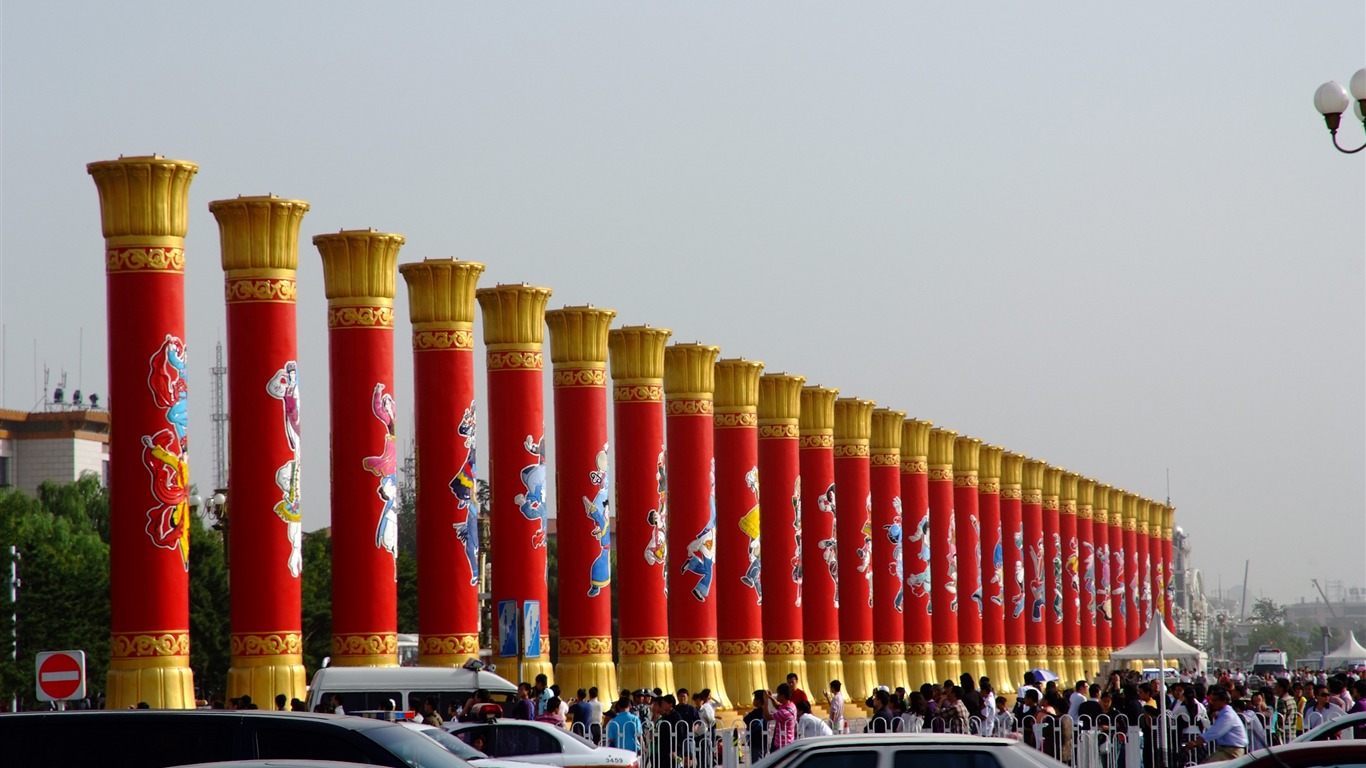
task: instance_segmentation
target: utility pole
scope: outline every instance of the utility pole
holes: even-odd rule
[[[21,556],[16,546],[9,546],[9,553],[11,561],[10,588],[10,598],[13,609],[12,620],[12,659],[17,667],[17,627],[17,600],[20,583],[18,575],[18,563]],[[17,690],[12,693],[10,712],[18,712],[18,694]]]
[[[217,343],[215,364],[211,371],[213,377],[212,382],[213,414],[212,412],[215,467],[215,489],[227,488],[227,447],[226,434],[229,418],[225,404],[225,378],[227,370],[224,360],[224,349],[221,340]]]

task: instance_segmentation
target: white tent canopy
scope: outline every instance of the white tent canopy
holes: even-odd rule
[[[1159,656],[1159,635],[1161,644],[1161,654],[1164,658],[1174,660],[1190,660],[1193,667],[1201,661],[1202,652],[1186,643],[1167,630],[1160,616],[1155,616],[1149,628],[1136,640],[1124,648],[1114,651],[1110,657],[1111,661],[1156,660]]]
[[[1358,643],[1353,633],[1349,632],[1347,640],[1336,649],[1324,657],[1323,665],[1325,669],[1334,669],[1340,666],[1366,664],[1366,648]]]

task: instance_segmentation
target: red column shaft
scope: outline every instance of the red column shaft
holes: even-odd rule
[[[1017,454],[1007,454],[1003,459],[1003,469],[1000,508],[1003,555],[1004,602],[1002,635],[1013,685],[1021,683],[1023,670],[1028,668],[1027,648],[1028,644],[1026,624],[1028,615],[1029,601],[1025,568],[1026,555],[1022,505],[1023,494],[1021,480],[1023,458]]]
[[[1093,653],[1097,646],[1097,625],[1098,619],[1095,574],[1095,546],[1093,536],[1093,523],[1090,510],[1082,507],[1077,517],[1077,538],[1079,543],[1080,559],[1078,567],[1080,574],[1080,643],[1083,650],[1083,659],[1089,661],[1091,657],[1087,653]],[[1100,670],[1087,668],[1087,673],[1096,674]]]
[[[1005,575],[1004,566],[1005,548],[1001,511],[1001,500],[999,480],[981,476],[977,501],[981,533],[979,556],[982,563],[981,585],[983,610],[981,632],[984,655],[988,659],[1005,657]],[[1009,680],[993,681],[1000,685],[1009,685]],[[993,678],[998,677],[992,669]]]
[[[1115,649],[1123,648],[1128,642],[1127,618],[1129,611],[1127,603],[1128,599],[1127,580],[1127,551],[1125,547],[1123,512],[1123,495],[1117,491],[1111,493],[1111,522],[1109,527],[1111,603],[1111,647]]]
[[[1063,508],[1059,517],[1059,525],[1060,537],[1064,547],[1062,551],[1063,563],[1063,571],[1061,589],[1063,604],[1063,646],[1068,650],[1069,658],[1079,658],[1081,645],[1080,592],[1080,583],[1078,525],[1075,499],[1061,501]]]
[[[1143,630],[1143,620],[1141,614],[1141,600],[1140,559],[1136,521],[1134,517],[1137,500],[1131,497],[1126,497],[1125,502],[1126,509],[1123,535],[1125,563],[1126,604],[1125,635],[1124,646],[1139,637]]]
[[[782,374],[765,374],[760,380],[757,462],[761,488],[767,489],[761,506],[760,525],[764,560],[768,563],[763,583],[766,598],[761,607],[761,613],[768,677],[774,681],[785,678],[789,672],[796,672],[802,686],[824,685],[827,681],[809,680],[803,650],[803,598],[802,519],[799,433],[800,391],[805,377]]]
[[[1049,609],[1045,622],[1050,663],[1064,656],[1065,640],[1064,625],[1065,615],[1064,596],[1062,584],[1064,577],[1064,555],[1060,516],[1055,496],[1051,509],[1046,495],[1043,517],[1044,538],[1048,568],[1046,579]],[[1062,675],[1063,670],[1054,670],[1058,674]]]
[[[936,429],[931,432],[929,492],[930,528],[932,540],[932,586],[931,615],[937,675],[940,681],[951,678],[956,679],[961,670],[959,629],[960,595],[960,562],[958,548],[962,540],[954,512],[953,445],[957,433]]]
[[[1096,488],[1095,507],[1093,517],[1093,529],[1095,584],[1097,611],[1096,644],[1101,653],[1099,659],[1103,663],[1109,659],[1103,652],[1107,649],[1113,649],[1112,641],[1113,633],[1111,589],[1111,557],[1108,503],[1110,487],[1101,485]]]
[[[908,671],[911,686],[917,688],[922,684],[936,682],[931,609],[933,537],[930,526],[929,480],[927,459],[930,424],[923,420],[909,419],[903,422],[901,467],[900,474],[904,513],[905,548],[903,554],[903,565],[906,593],[903,625],[907,650]]]
[[[979,516],[979,491],[978,460],[981,441],[975,438],[959,437],[955,444],[953,514],[956,533],[954,546],[957,550],[949,556],[957,555],[950,568],[956,568],[960,601],[958,613],[958,638],[963,670],[977,679],[986,673],[983,657],[983,641],[984,593],[982,581],[981,522]]]
[[[871,568],[873,583],[873,631],[874,653],[880,682],[893,687],[909,687],[909,679],[904,638],[905,579],[904,541],[906,535],[901,494],[901,442],[905,412],[879,408],[873,412],[873,435],[870,444],[870,486],[872,498],[872,526],[873,548]]]
[[[1150,619],[1152,615],[1152,580],[1151,540],[1143,526],[1143,518],[1139,517],[1139,529],[1136,534],[1138,574],[1140,599],[1139,612],[1139,635],[1148,628]],[[1146,507],[1147,502],[1142,502],[1140,508]]]
[[[1175,602],[1174,533],[1174,526],[1164,523],[1163,558],[1166,571],[1166,611],[1165,622],[1169,631],[1175,632],[1174,614]]]
[[[1026,481],[1022,506],[1022,523],[1025,546],[1024,568],[1027,587],[1024,603],[1025,631],[1029,661],[1034,664],[1046,661],[1048,640],[1045,621],[1049,602],[1047,587],[1049,579],[1049,560],[1046,553],[1042,501],[1038,489],[1031,489]]]
[[[813,685],[823,689],[833,679],[843,680],[843,665],[839,655],[840,638],[838,625],[840,565],[838,554],[837,525],[838,516],[833,451],[833,408],[837,390],[809,385],[803,388],[801,395],[799,463],[802,481],[801,485],[803,581],[802,585],[804,653]]]

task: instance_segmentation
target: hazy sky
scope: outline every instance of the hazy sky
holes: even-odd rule
[[[1311,594],[1310,577],[1366,586],[1366,155],[1339,156],[1310,100],[1317,85],[1366,67],[1366,6],[1361,2],[1047,3],[360,3],[3,3],[3,184],[0,305],[5,331],[3,406],[24,409],[35,405],[33,356],[86,392],[105,393],[105,286],[97,198],[86,162],[152,152],[197,162],[187,248],[194,482],[212,485],[210,365],[225,324],[213,199],[269,193],[312,201],[301,236],[299,326],[307,529],[329,523],[325,298],[313,233],[369,227],[406,235],[401,261],[447,256],[486,262],[484,285],[524,281],[554,288],[551,306],[587,303],[618,309],[620,321],[671,327],[677,340],[717,343],[726,356],[745,356],[1158,499],[1170,492],[1209,583],[1236,584],[1250,556],[1252,592],[1289,600]],[[412,408],[406,293],[399,280],[396,369],[400,411]],[[1341,136],[1359,144],[1364,134],[1349,116]]]

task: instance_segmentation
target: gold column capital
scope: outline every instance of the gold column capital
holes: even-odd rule
[[[398,251],[406,240],[401,235],[370,230],[345,230],[335,233],[317,235],[311,240],[322,256],[326,297],[330,307],[373,305],[391,306],[396,292],[397,262]]]
[[[415,338],[423,331],[443,331],[458,330],[472,335],[477,283],[485,268],[482,263],[447,259],[426,259],[420,262],[405,263],[397,266],[407,285],[410,320],[414,327]]]
[[[764,363],[743,358],[728,358],[716,361],[714,365],[714,380],[715,384],[714,397],[715,409],[718,414],[732,413],[755,414],[754,421],[744,426],[757,425],[757,413],[760,396],[760,384]]]
[[[1079,473],[1063,470],[1058,493],[1060,508],[1064,513],[1075,514],[1077,507],[1077,500],[1078,484],[1081,479]]]
[[[984,493],[1001,493],[1001,471],[1004,449],[999,446],[983,444],[979,450],[979,490]]]
[[[103,236],[114,245],[153,245],[156,238],[183,239],[187,231],[189,186],[199,166],[192,162],[150,155],[121,157],[116,160],[92,162],[86,166],[97,187],[100,202]],[[130,242],[120,243],[119,238],[131,238]]]
[[[908,418],[902,423],[901,450],[902,473],[926,474],[928,470],[928,461],[930,434],[934,424],[927,420]]]
[[[1136,521],[1136,527],[1138,532],[1145,535],[1149,533],[1150,512],[1153,502],[1149,499],[1145,497],[1139,497],[1137,501],[1135,517]]]
[[[670,329],[656,328],[647,325],[636,325],[613,329],[608,332],[609,361],[614,385],[649,384],[662,384],[664,372],[664,350],[671,333]]]
[[[500,284],[494,287],[484,288],[476,290],[476,298],[482,311],[484,340],[491,350],[539,348],[544,342],[546,305],[553,291],[549,288],[532,286],[523,284]]]
[[[1094,512],[1094,497],[1095,481],[1088,478],[1083,477],[1078,479],[1077,490],[1077,514],[1082,519],[1092,519]]]
[[[615,310],[585,306],[570,306],[545,312],[545,319],[550,331],[551,363],[557,368],[605,368],[608,355],[608,335],[611,324],[616,315]]]
[[[1060,506],[1060,498],[1062,479],[1065,472],[1062,468],[1046,465],[1043,474],[1043,482],[1042,497],[1044,510],[1058,510]]]
[[[953,443],[952,463],[956,474],[965,474],[970,473],[975,476],[979,473],[980,455],[983,440],[968,436],[960,436]]]
[[[929,435],[928,466],[931,481],[952,481],[954,474],[954,453],[957,440],[957,432],[952,430],[932,428]]]
[[[763,374],[759,380],[757,412],[760,425],[780,425],[796,427],[799,421],[801,409],[802,389],[806,380],[803,376],[776,372]]]
[[[1045,482],[1045,471],[1048,466],[1045,461],[1024,457],[1022,475],[1022,486],[1027,498],[1032,493],[1037,496],[1042,495]]]
[[[806,385],[801,390],[800,403],[799,424],[802,435],[832,435],[834,424],[834,404],[840,390],[816,385]]]
[[[1111,524],[1117,526],[1123,527],[1124,521],[1125,493],[1123,489],[1111,486],[1108,492],[1109,498],[1108,506],[1110,514]]]
[[[1093,496],[1093,518],[1097,524],[1109,524],[1109,498],[1112,488],[1108,484],[1096,483],[1094,487]]]
[[[1174,506],[1165,505],[1163,515],[1163,538],[1166,540],[1174,540],[1174,516],[1175,510]]]
[[[834,400],[834,436],[836,444],[851,445],[868,445],[871,439],[872,427],[872,415],[876,405],[876,401],[852,397],[845,397]]]
[[[1123,526],[1125,531],[1137,531],[1138,525],[1138,508],[1140,500],[1137,495],[1127,492],[1122,492],[1123,498],[1123,508],[1122,512],[1123,520]]]
[[[665,348],[664,375],[664,385],[666,400],[712,400],[715,387],[715,361],[720,351],[720,347],[694,343],[676,343]]]
[[[246,196],[209,202],[208,208],[219,224],[221,264],[228,277],[235,277],[239,273],[247,273],[264,278],[284,277],[273,272],[297,270],[299,230],[303,216],[311,207],[307,201],[270,196]]]
[[[1003,451],[1001,458],[1001,480],[1003,487],[1010,487],[1023,488],[1023,471],[1026,457],[1021,454],[1010,451]]]
[[[905,412],[883,407],[874,409],[872,413],[872,431],[870,441],[870,453],[877,455],[895,455],[899,458],[903,434],[903,426],[905,419]]]

